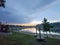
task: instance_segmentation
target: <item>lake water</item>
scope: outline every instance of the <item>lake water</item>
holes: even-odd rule
[[[36,33],[36,30],[35,28],[28,28],[24,29],[21,30],[31,32],[33,33]],[[54,32],[50,31],[52,32],[47,32],[48,34],[59,35],[60,35],[60,33],[56,32]],[[46,34],[46,32],[41,31],[41,34]],[[40,32],[38,31],[37,31],[38,34]]]
[[[26,29],[22,29],[22,31],[30,32],[35,33],[36,33],[36,30],[35,28],[24,28]],[[10,30],[21,30],[19,27],[10,27]],[[51,30],[50,34],[59,35],[60,35],[60,33],[56,32],[52,32]],[[41,31],[42,34],[46,34],[46,32]],[[40,32],[38,31],[37,31],[38,34]],[[49,35],[49,32],[48,33]]]
[[[36,29],[34,28],[25,28],[27,29],[22,29],[22,30],[31,32],[36,33]]]

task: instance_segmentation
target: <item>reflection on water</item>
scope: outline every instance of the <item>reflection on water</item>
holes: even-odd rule
[[[35,33],[36,31],[36,29],[34,28],[26,28],[21,30],[28,31]]]
[[[29,31],[35,33],[36,33],[36,29],[37,28],[24,28],[26,29],[21,29],[25,31]],[[60,33],[52,32],[53,31],[49,32],[47,33],[49,34],[60,35]],[[41,31],[41,34],[46,34],[46,32]],[[40,32],[38,31],[37,31],[38,34]]]

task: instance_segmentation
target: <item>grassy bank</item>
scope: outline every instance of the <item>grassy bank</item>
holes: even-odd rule
[[[19,33],[15,32],[14,31],[11,35],[7,36],[0,36],[0,45],[36,45],[35,42],[35,38],[33,36],[26,34]]]
[[[31,35],[20,33],[16,32],[12,32],[12,34],[8,36],[4,35],[0,35],[0,45],[40,45],[42,43],[37,41],[36,42],[36,37],[31,36]],[[47,38],[45,39],[46,41],[47,42],[43,43],[42,44],[46,45],[44,44],[49,45],[60,45],[60,39]]]
[[[60,39],[48,38],[46,38],[47,43],[51,45],[60,45]]]

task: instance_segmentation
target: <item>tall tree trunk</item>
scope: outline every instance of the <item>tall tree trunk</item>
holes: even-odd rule
[[[48,38],[48,32],[46,30],[46,34]]]
[[[36,38],[37,36],[37,27],[36,29]]]
[[[41,40],[41,31],[39,31],[39,36]]]

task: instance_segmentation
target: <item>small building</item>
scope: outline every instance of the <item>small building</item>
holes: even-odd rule
[[[0,32],[9,32],[9,25],[0,24]]]

